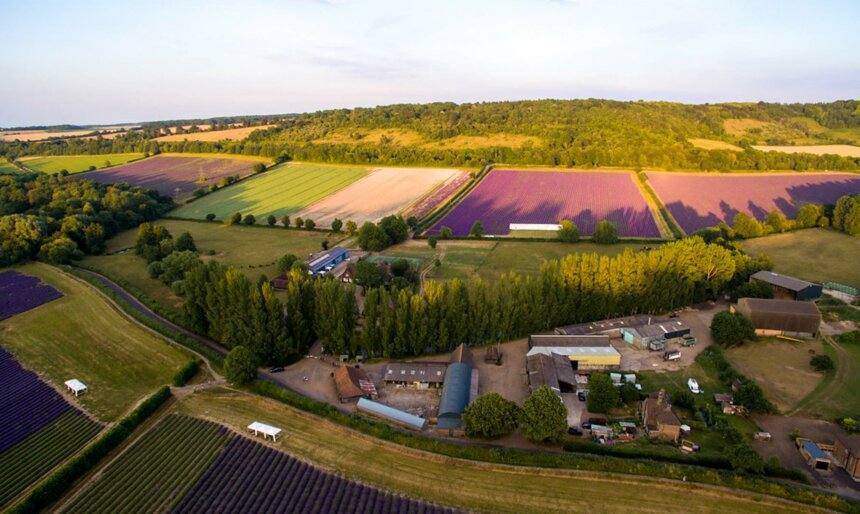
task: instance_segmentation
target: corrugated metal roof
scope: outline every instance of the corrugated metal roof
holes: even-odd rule
[[[389,382],[413,382],[442,383],[445,379],[446,368],[450,365],[446,363],[430,362],[394,362],[388,364],[384,370],[383,375],[383,380]]]
[[[533,335],[529,336],[529,341],[530,347],[548,346],[561,347],[575,347],[577,346],[584,347],[611,346],[609,335],[567,335],[553,334],[551,335]]]
[[[471,386],[472,368],[466,364],[460,363],[455,363],[448,366],[445,377],[438,414],[439,417],[448,416],[458,416],[462,414],[469,402]]]
[[[581,356],[585,357],[590,356],[611,356],[620,355],[619,352],[610,346],[606,347],[601,346],[597,347],[556,347],[542,346],[533,348],[527,353],[527,357],[539,354],[550,355],[554,353],[559,355],[563,355],[569,358],[572,356]]]
[[[821,320],[821,314],[816,305],[812,302],[773,299],[741,298],[737,304],[737,311],[751,319],[757,329],[778,330],[790,332],[817,333]]]
[[[346,249],[338,246],[321,255],[315,257],[309,262],[307,262],[308,267],[315,271],[318,268],[323,267],[335,259],[343,255],[348,253]]]
[[[786,289],[796,292],[802,291],[802,290],[814,285],[816,285],[807,281],[770,271],[759,271],[751,276],[752,279],[758,280]]]
[[[427,421],[423,418],[365,398],[360,398],[357,404],[358,409],[377,415],[414,428],[420,431],[425,425]]]

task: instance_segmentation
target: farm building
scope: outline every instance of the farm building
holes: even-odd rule
[[[452,355],[452,361],[446,371],[437,418],[437,431],[449,436],[462,435],[463,426],[462,415],[466,407],[477,397],[478,387],[478,370],[473,367],[471,352],[462,343]]]
[[[622,328],[621,333],[624,341],[638,349],[643,350],[652,350],[657,351],[665,349],[666,343],[676,339],[683,338],[691,333],[690,327],[680,320],[657,321],[651,322],[649,319],[649,323]]]
[[[270,285],[273,289],[283,291],[287,289],[289,284],[287,275],[286,273],[282,273],[277,276],[269,281]]]
[[[383,373],[383,381],[387,383],[393,383],[399,385],[403,385],[420,389],[426,389],[432,387],[436,388],[441,387],[445,379],[446,370],[448,367],[448,363],[431,362],[395,362],[387,365]]]
[[[670,440],[676,442],[679,440],[681,431],[681,422],[671,406],[670,399],[665,390],[661,389],[659,392],[653,393],[647,399],[643,400],[641,407],[641,415],[643,424],[649,437],[656,439],[661,439]]]
[[[634,315],[625,317],[608,319],[604,320],[579,324],[556,328],[555,333],[561,335],[596,335],[600,334],[612,337],[621,337],[621,328],[648,324],[651,318],[644,315]]]
[[[837,439],[834,445],[833,457],[836,463],[845,470],[852,479],[856,481],[860,481],[860,436],[845,436]]]
[[[418,431],[423,430],[427,423],[424,418],[394,408],[365,398],[360,398],[357,404],[357,409],[362,412],[381,419],[394,425]]]
[[[815,303],[811,302],[773,299],[740,298],[735,306],[731,307],[732,311],[741,313],[752,321],[758,335],[781,335],[807,337],[814,337],[818,332],[821,321],[821,314]]]
[[[814,301],[821,297],[823,288],[822,285],[813,283],[792,277],[769,271],[759,271],[750,277],[750,282],[764,282],[770,284],[774,291],[774,297],[778,299],[787,299],[801,301]]]
[[[529,337],[529,350],[527,354],[527,358],[535,355],[542,354],[549,356],[553,354],[562,355],[569,360],[573,370],[595,370],[620,369],[621,357],[619,352],[612,347],[608,336],[574,336],[553,334],[555,335],[533,335]]]
[[[375,386],[362,369],[349,366],[341,366],[334,371],[334,379],[338,397],[343,404],[359,398],[377,399],[377,391]]]
[[[808,440],[799,440],[799,451],[806,461],[808,465],[817,471],[831,471],[832,458],[825,453],[815,442]]]
[[[577,381],[570,360],[565,356],[554,353],[548,354],[539,353],[527,357],[527,369],[530,391],[533,392],[540,387],[545,385],[558,394],[577,391]]]
[[[719,406],[724,414],[734,414],[736,410],[734,403],[734,395],[727,393],[718,393],[714,395],[714,400],[715,404]]]
[[[324,273],[333,269],[338,264],[349,258],[349,252],[345,249],[339,246],[313,256],[306,261],[310,273],[314,275]]]

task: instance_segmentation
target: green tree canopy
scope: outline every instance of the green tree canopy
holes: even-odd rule
[[[390,239],[384,230],[379,226],[371,222],[365,222],[358,231],[357,243],[362,250],[380,251],[391,245]]]
[[[600,372],[591,374],[589,379],[587,401],[589,411],[597,413],[606,413],[611,409],[619,405],[621,401],[620,392],[613,384],[608,374]]]
[[[560,228],[558,231],[558,238],[563,242],[574,243],[579,241],[579,233],[578,229],[576,225],[573,221],[567,220],[562,220],[560,223]]]
[[[231,384],[239,386],[253,382],[256,378],[257,374],[257,367],[253,360],[251,353],[245,346],[239,345],[230,350],[225,359],[223,369],[226,380]]]
[[[495,391],[480,396],[471,404],[466,407],[463,417],[466,436],[489,439],[509,434],[517,427],[520,410],[516,403],[505,399]]]
[[[541,386],[532,393],[525,401],[522,408],[522,417],[521,421],[523,434],[529,439],[538,442],[557,442],[561,440],[568,428],[567,418],[568,412],[561,399],[548,386]]]
[[[712,336],[717,343],[723,346],[728,347],[734,346],[746,340],[754,338],[755,334],[755,328],[751,320],[739,313],[732,313],[728,311],[723,311],[716,314],[713,319],[710,327]]]
[[[602,220],[597,225],[594,233],[592,237],[593,242],[601,244],[612,244],[618,242],[618,234],[616,226],[611,222],[607,220]]]
[[[483,237],[484,233],[484,229],[482,223],[479,221],[475,221],[472,226],[470,230],[470,236],[472,237],[479,238]]]

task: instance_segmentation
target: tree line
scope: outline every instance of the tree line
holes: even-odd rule
[[[476,345],[513,339],[557,326],[637,313],[660,313],[713,298],[744,281],[762,265],[745,254],[692,237],[645,253],[628,251],[612,258],[595,254],[573,254],[559,260],[546,261],[536,276],[523,277],[511,272],[493,285],[480,280],[440,283],[428,282],[422,294],[408,288],[364,287],[363,313],[357,309],[355,286],[326,278],[310,277],[300,269],[289,270],[285,303],[281,304],[264,281],[254,285],[238,271],[218,264],[198,262],[185,276],[182,289],[185,295],[185,316],[191,328],[230,347],[245,343],[261,364],[277,363],[289,354],[305,352],[318,337],[327,353],[395,358],[450,351],[459,344]]]
[[[98,254],[103,252],[106,240],[122,230],[136,226],[142,222],[155,219],[173,207],[173,200],[154,191],[121,184],[109,185],[64,176],[33,173],[1,173],[0,178],[0,267],[37,257],[49,262],[62,263],[85,254]]]

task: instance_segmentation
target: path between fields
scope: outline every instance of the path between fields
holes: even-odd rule
[[[797,404],[792,410],[786,413],[786,416],[794,416],[800,414],[812,414],[805,411],[806,407],[811,404],[815,404],[824,403],[830,400],[834,395],[839,394],[841,385],[847,377],[855,373],[854,364],[852,360],[843,347],[834,340],[831,336],[824,340],[833,347],[836,353],[836,370],[833,376],[827,385],[820,389],[811,393]]]
[[[435,268],[435,260],[429,265],[420,273],[419,278],[419,289],[418,294],[420,295],[424,293],[424,285],[426,280],[426,276],[430,273],[429,272]],[[440,246],[440,253],[436,255],[434,259],[437,259],[442,262],[445,256],[446,246]]]

